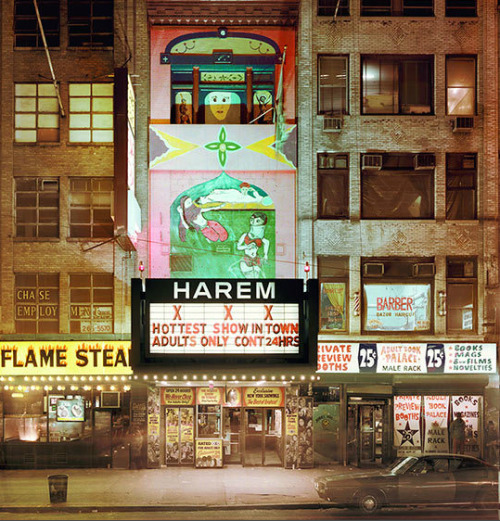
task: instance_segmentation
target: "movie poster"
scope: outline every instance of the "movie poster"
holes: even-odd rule
[[[424,396],[424,427],[425,431],[424,448],[424,453],[449,453],[448,417],[449,411],[449,396]]]
[[[401,457],[405,456],[421,454],[421,434],[420,430],[421,408],[421,396],[394,396],[394,440],[397,451],[397,455]]]

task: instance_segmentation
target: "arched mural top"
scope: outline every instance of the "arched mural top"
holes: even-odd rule
[[[218,31],[191,33],[177,37],[167,44],[165,52],[161,54],[161,64],[192,63],[237,63],[242,62],[246,63],[275,64],[282,62],[282,54],[278,45],[268,37],[251,33],[237,32],[231,33],[225,28],[219,28]]]

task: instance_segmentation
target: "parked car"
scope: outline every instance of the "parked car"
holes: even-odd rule
[[[471,456],[448,454],[431,454],[420,456],[411,456],[397,460],[392,466],[385,470],[345,475],[328,474],[315,479],[315,489],[320,497],[343,507],[357,507],[366,514],[373,513],[382,507],[419,505],[438,506],[474,506],[478,508],[498,508],[498,469],[493,465]]]

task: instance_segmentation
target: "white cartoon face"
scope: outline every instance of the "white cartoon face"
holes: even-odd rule
[[[227,114],[232,103],[232,97],[231,93],[223,92],[211,92],[206,96],[205,101],[205,105],[209,105],[210,110],[217,120],[222,121],[226,118]]]

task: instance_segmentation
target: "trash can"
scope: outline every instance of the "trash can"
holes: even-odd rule
[[[50,503],[59,503],[66,502],[67,498],[67,493],[68,475],[59,474],[57,475],[52,475],[48,476],[49,491],[50,499]]]

